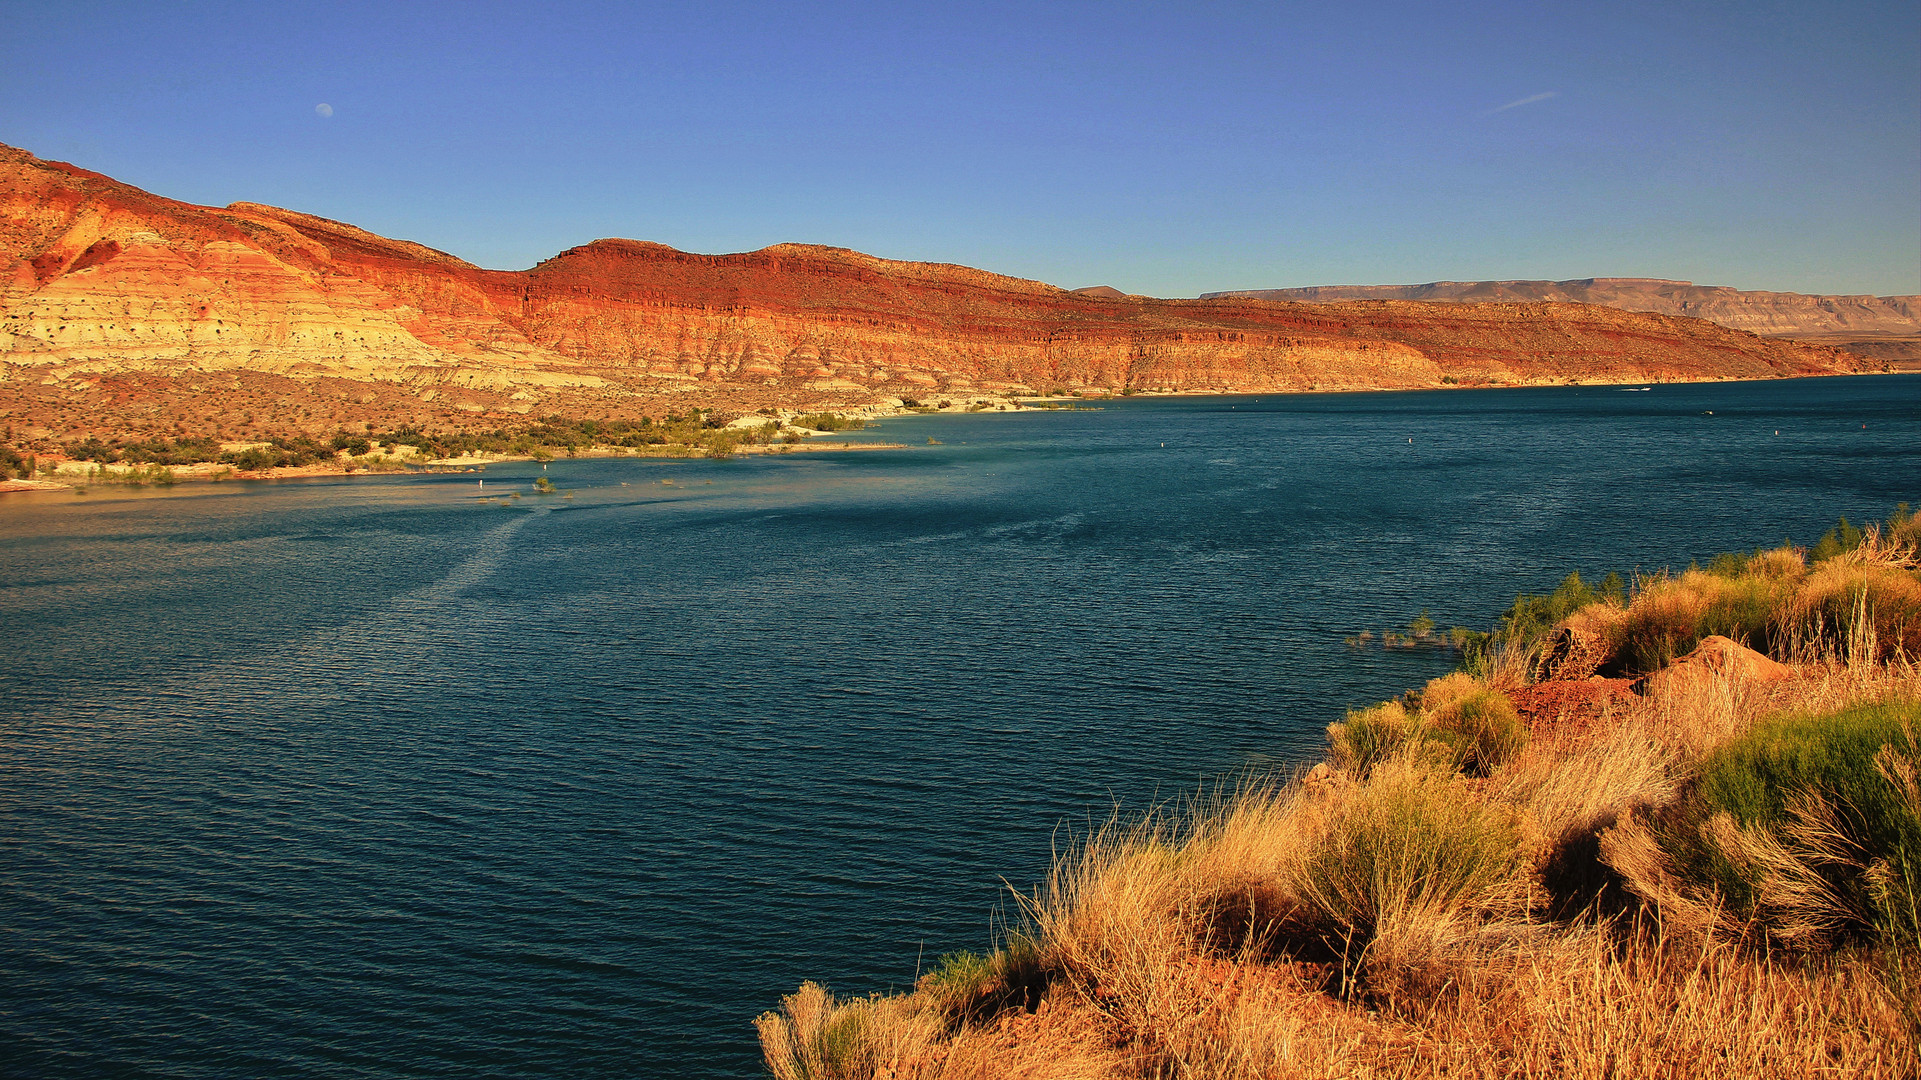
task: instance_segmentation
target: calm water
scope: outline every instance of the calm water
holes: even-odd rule
[[[1327,721],[1445,670],[1444,656],[1348,650],[1343,635],[1402,624],[1426,606],[1441,621],[1486,626],[1517,590],[1549,588],[1565,571],[1649,568],[1788,537],[1810,541],[1839,514],[1872,519],[1921,494],[1921,375],[1787,383],[1118,401],[1097,412],[902,418],[861,435],[910,448],[716,462],[560,461],[548,473],[572,499],[531,494],[539,465],[494,466],[486,486],[528,493],[509,507],[477,500],[473,477],[393,477],[3,497],[0,521],[0,1075],[45,1077],[731,1076],[758,1073],[751,1018],[810,976],[848,993],[908,985],[920,956],[988,944],[1002,879],[1025,886],[1044,873],[1055,828],[1176,795],[1235,768],[1284,767],[1316,749]]]

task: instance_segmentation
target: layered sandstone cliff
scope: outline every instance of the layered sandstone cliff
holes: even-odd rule
[[[1626,310],[1698,318],[1762,335],[1825,342],[1876,355],[1921,355],[1913,349],[1890,348],[1900,341],[1921,342],[1921,296],[1820,295],[1742,290],[1667,280],[1632,278],[1596,278],[1565,281],[1437,282],[1419,285],[1367,286],[1332,286],[1209,293],[1208,298],[1235,297],[1291,302],[1339,302],[1372,299],[1459,303],[1567,302],[1599,305]]]
[[[1774,341],[1701,321],[1571,303],[1432,304],[1397,300],[1315,304],[1240,298],[1158,300],[1099,290],[1071,291],[958,266],[895,262],[834,248],[780,245],[745,254],[706,256],[630,240],[598,240],[520,272],[488,271],[441,252],[308,215],[243,202],[219,209],[175,202],[73,167],[0,146],[0,412],[68,429],[138,419],[203,426],[243,416],[326,426],[369,412],[420,422],[532,410],[617,415],[701,399],[727,406],[1058,387],[1269,390],[1436,386],[1446,382],[1628,381],[1792,376],[1857,371],[1860,359],[1834,349]]]

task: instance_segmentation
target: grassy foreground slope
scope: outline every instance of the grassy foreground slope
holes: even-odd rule
[[[1199,798],[1145,820],[1110,823],[1060,858],[1044,886],[1021,898],[1024,922],[992,956],[951,955],[906,994],[841,1000],[809,982],[758,1021],[767,1067],[779,1078],[1210,1077],[1909,1077],[1921,1075],[1921,779],[1921,522],[1903,510],[1882,529],[1838,530],[1812,549],[1780,547],[1594,594],[1573,579],[1552,597],[1522,598],[1465,670],[1331,726],[1328,759],[1292,779]]]

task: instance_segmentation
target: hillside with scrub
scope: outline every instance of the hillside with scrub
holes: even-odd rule
[[[1548,596],[1521,596],[1490,634],[1455,636],[1463,669],[1330,725],[1326,759],[1291,777],[1245,782],[1078,838],[1042,885],[1018,897],[1021,917],[991,955],[949,954],[903,994],[843,999],[810,982],[757,1020],[767,1069],[782,1080],[945,1078],[1592,1077],[1915,1077],[1921,1068],[1921,596],[1921,521],[1904,506],[1884,524],[1858,530],[1844,521],[1816,544],[1721,556],[1706,566],[1592,587],[1574,575]]]

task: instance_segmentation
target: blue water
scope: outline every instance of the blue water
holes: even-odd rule
[[[510,507],[477,499],[473,476],[378,477],[0,496],[0,1075],[43,1077],[755,1076],[752,1017],[809,977],[849,994],[911,984],[919,957],[988,944],[1003,890],[1041,877],[1058,828],[1144,807],[1237,769],[1283,768],[1315,751],[1328,721],[1448,669],[1445,655],[1348,649],[1345,634],[1402,625],[1425,607],[1441,622],[1486,626],[1517,590],[1546,590],[1567,570],[1648,569],[1791,537],[1807,543],[1839,515],[1872,520],[1921,493],[1921,375],[1776,383],[1111,401],[1100,411],[900,418],[855,437],[907,448],[714,461],[561,460],[547,472],[570,497],[534,495],[535,464],[493,466],[486,488],[524,492]]]

